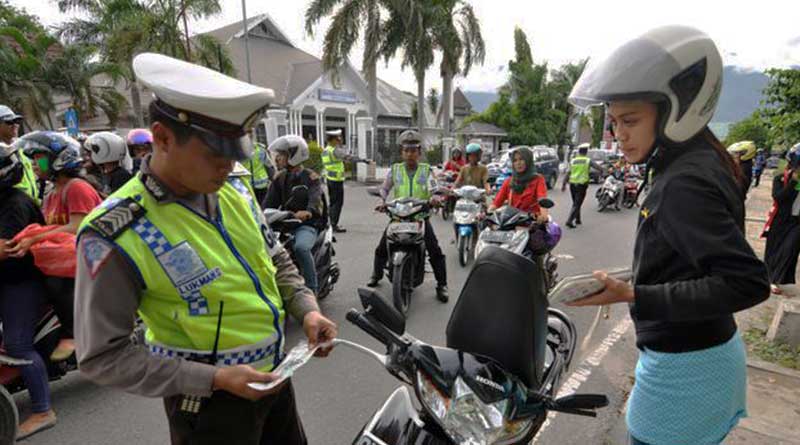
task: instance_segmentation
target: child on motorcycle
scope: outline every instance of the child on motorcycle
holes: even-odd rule
[[[547,210],[539,206],[539,200],[547,196],[547,190],[545,181],[542,175],[537,174],[533,161],[533,153],[528,149],[523,147],[517,149],[511,154],[512,164],[512,176],[505,181],[488,210],[489,213],[506,204],[536,216],[537,221],[545,222],[549,219]]]
[[[42,274],[35,265],[30,254],[12,258],[4,249],[0,249],[0,317],[3,323],[3,343],[7,354],[14,358],[28,360],[31,364],[20,367],[22,379],[30,394],[33,414],[19,425],[19,439],[54,425],[57,418],[51,406],[47,370],[44,360],[34,348],[34,334],[41,309],[45,302],[45,293]],[[0,143],[0,246],[4,244],[27,226],[34,223],[43,224],[44,220],[35,202],[21,190],[15,187],[23,177],[23,165],[16,148]]]

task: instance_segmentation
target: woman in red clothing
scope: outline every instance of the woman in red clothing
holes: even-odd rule
[[[444,171],[452,171],[456,173],[459,173],[461,169],[466,163],[461,148],[453,148],[451,155],[451,159],[445,164]]]
[[[539,222],[547,221],[548,215],[547,210],[540,207],[538,201],[548,195],[544,177],[536,173],[532,152],[526,148],[519,148],[512,153],[512,176],[506,179],[488,210],[491,212],[504,205],[509,205],[518,209],[535,215]]]
[[[51,231],[7,243],[4,250],[8,256],[21,258],[25,256],[33,245],[55,233],[67,233],[76,234],[84,217],[102,202],[94,187],[81,178],[82,162],[79,143],[59,133],[50,131],[38,131],[24,136],[16,143],[34,163],[34,170],[40,178],[52,181],[54,187],[44,200],[42,210],[46,224],[58,226]],[[51,360],[58,361],[68,358],[74,350],[72,335],[74,279],[69,278],[47,277],[45,287],[66,335],[51,356]]]

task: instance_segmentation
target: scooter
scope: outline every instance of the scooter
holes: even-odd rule
[[[334,259],[335,255],[333,231],[327,219],[324,230],[318,231],[317,238],[312,249],[317,277],[318,286],[317,295],[317,300],[323,300],[331,293],[340,276],[340,269],[338,264]],[[294,238],[293,231],[303,223],[294,216],[294,212],[288,210],[267,208],[263,212],[266,222],[274,232],[278,234],[279,240],[290,254],[295,264],[300,267],[294,255]],[[284,207],[291,207],[293,202],[300,201],[307,198],[303,195],[307,194],[307,186],[298,186],[293,188],[291,197]]]
[[[554,287],[558,280],[558,258],[551,253],[560,240],[561,236],[561,229],[559,225],[550,219],[545,223],[538,223],[532,215],[510,206],[504,206],[487,215],[486,226],[480,234],[475,250],[477,255],[490,246],[498,247],[537,262],[545,273],[546,288],[548,292]],[[541,207],[547,209],[554,207],[555,203],[546,197],[538,201]]]
[[[459,262],[461,266],[465,266],[474,259],[475,253],[475,245],[477,241],[477,235],[479,232],[479,222],[484,209],[485,199],[485,190],[472,186],[464,186],[454,190],[453,194],[458,197],[455,207],[453,219],[456,236],[456,243],[459,255]]]
[[[596,195],[598,206],[598,211],[601,212],[610,206],[614,206],[616,210],[619,210],[619,200],[622,193],[624,185],[622,181],[617,179],[612,175],[606,176],[606,178],[601,187],[597,190]]]
[[[624,185],[624,189],[622,201],[623,206],[629,209],[633,207],[638,204],[638,196],[639,190],[642,180],[638,176],[631,174],[625,175]]]
[[[456,198],[453,194],[454,183],[457,177],[457,173],[450,171],[445,171],[447,172],[440,173],[433,189],[433,196],[438,202],[437,207],[441,213],[443,220],[448,221],[453,214],[455,208]]]
[[[503,445],[529,444],[543,425],[549,411],[595,417],[597,409],[608,406],[607,396],[586,394],[555,397],[576,351],[577,334],[575,326],[564,312],[550,308],[541,269],[533,261],[492,245],[478,256],[447,324],[447,347],[434,346],[421,341],[405,331],[405,319],[372,290],[358,290],[363,310],[350,309],[346,319],[383,344],[386,349],[385,355],[354,342],[340,341],[341,345],[353,348],[378,361],[392,375],[407,385],[396,389],[365,425],[353,442],[354,445],[452,445],[456,444]],[[417,403],[412,402],[412,391]]]

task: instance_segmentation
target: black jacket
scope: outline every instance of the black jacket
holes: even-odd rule
[[[10,240],[27,226],[35,223],[44,225],[44,219],[36,203],[26,194],[21,190],[13,188],[0,192],[0,239]],[[38,269],[34,264],[32,255],[28,253],[24,258],[8,258],[0,262],[0,283],[10,282],[17,282],[27,279],[43,279]]]
[[[729,341],[736,329],[733,313],[758,304],[769,297],[769,283],[765,266],[755,255],[744,235],[744,205],[739,186],[710,146],[694,142],[688,147],[663,150],[651,163],[654,173],[652,189],[642,205],[634,252],[634,279],[636,300],[629,310],[637,331],[637,346],[663,352],[684,352],[708,348]]]
[[[304,225],[311,225],[319,229],[326,225],[326,208],[319,175],[307,167],[297,173],[290,173],[286,170],[280,171],[271,183],[264,204],[264,208],[276,208],[287,207],[287,202],[292,195],[293,187],[301,185],[308,187],[308,202],[296,203],[283,210],[297,211],[306,210],[312,214],[312,218],[304,223]]]

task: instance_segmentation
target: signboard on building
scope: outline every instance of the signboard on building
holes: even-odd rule
[[[65,112],[64,118],[67,129],[68,134],[73,137],[77,137],[79,133],[78,120],[78,115],[77,111],[73,108],[68,108]]]
[[[318,97],[319,101],[353,104],[357,103],[357,98],[356,93],[342,90],[322,89],[318,89]]]

